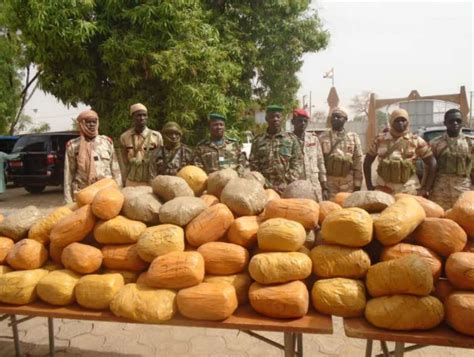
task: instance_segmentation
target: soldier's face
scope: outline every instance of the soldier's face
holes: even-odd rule
[[[297,117],[292,119],[292,123],[294,127],[294,132],[299,134],[304,132],[306,130],[308,123],[308,119],[303,117]]]
[[[268,113],[266,117],[266,120],[268,124],[268,128],[271,130],[280,129],[281,127],[281,116],[282,116],[280,112],[270,112],[272,113]]]
[[[393,129],[396,131],[401,133],[401,132],[405,131],[408,127],[408,121],[407,119],[402,117],[399,117],[395,119],[392,125]]]
[[[93,131],[95,131],[97,127],[98,122],[97,118],[88,118],[83,122],[85,122],[85,126],[86,126],[88,130]]]
[[[135,128],[138,129],[142,129],[146,126],[148,117],[147,112],[143,110],[139,110],[135,112],[134,112],[132,116],[134,123]]]
[[[336,112],[331,115],[331,123],[332,129],[337,131],[343,129],[344,126],[346,121],[347,121],[347,117],[343,114],[338,112]]]
[[[444,123],[447,129],[447,133],[451,136],[458,136],[461,130],[463,121],[462,118],[461,113],[456,112],[448,115],[445,120]]]
[[[225,130],[225,125],[224,121],[218,120],[213,120],[212,122],[211,120],[209,126],[210,130],[210,134],[212,138],[214,138],[219,139],[223,137]]]
[[[174,143],[179,142],[181,139],[181,134],[179,132],[175,131],[167,131],[165,135]]]

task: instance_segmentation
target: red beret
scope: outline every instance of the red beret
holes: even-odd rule
[[[298,109],[294,109],[293,113],[293,117],[304,117],[309,119],[310,118],[308,112],[304,109],[300,109],[296,108]]]

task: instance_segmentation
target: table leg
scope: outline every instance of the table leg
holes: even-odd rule
[[[303,355],[303,335],[302,333],[298,333],[296,334],[297,344],[297,351],[296,353],[298,357],[302,357]]]
[[[366,351],[365,356],[367,357],[371,357],[372,355],[373,344],[373,340],[371,339],[367,339],[366,344]]]
[[[395,343],[395,347],[394,356],[397,357],[403,357],[404,353],[404,343],[402,342],[397,342]]]
[[[16,357],[20,357],[21,355],[21,348],[19,339],[18,328],[16,319],[16,315],[10,315],[10,319],[12,328],[13,338],[14,339],[15,355]]]
[[[380,341],[381,347],[384,357],[389,357],[390,355],[386,342],[387,341]]]
[[[294,357],[295,355],[295,333],[288,332],[284,332],[284,356],[287,357]]]
[[[49,345],[49,353],[50,357],[54,357],[55,353],[54,328],[54,323],[53,318],[48,318],[48,325]]]

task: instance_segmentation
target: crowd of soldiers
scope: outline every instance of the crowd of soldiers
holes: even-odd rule
[[[258,171],[265,179],[265,186],[282,194],[288,185],[297,180],[308,180],[311,184],[318,201],[332,199],[337,192],[353,192],[361,189],[364,176],[367,190],[380,190],[391,194],[406,193],[428,197],[446,209],[450,208],[462,192],[471,190],[474,180],[472,165],[474,157],[474,139],[462,133],[462,114],[457,108],[445,112],[444,123],[447,130],[445,134],[433,140],[430,145],[410,130],[408,113],[402,109],[395,110],[391,113],[388,130],[377,136],[363,159],[360,137],[355,132],[347,132],[344,127],[348,119],[348,112],[342,107],[333,108],[329,114],[330,129],[319,135],[307,130],[309,115],[303,108],[294,110],[292,120],[294,132],[282,131],[283,107],[273,104],[266,108],[267,132],[254,137],[249,159],[245,154],[239,141],[225,135],[226,116],[218,113],[209,114],[209,138],[201,141],[194,150],[182,142],[183,131],[179,124],[167,121],[160,132],[147,128],[148,112],[143,104],[133,104],[130,109],[133,127],[122,134],[120,138],[121,155],[125,174],[123,180],[112,140],[105,136],[98,134],[99,118],[96,112],[89,110],[82,112],[77,119],[81,136],[68,142],[66,152],[64,193],[67,202],[72,202],[75,192],[100,179],[108,177],[115,179],[118,185],[132,186],[149,185],[151,180],[158,175],[175,175],[183,166],[192,165],[200,167],[208,174],[226,168],[232,168],[242,176],[251,171]],[[416,173],[416,162],[419,158],[424,162],[424,173],[421,182]],[[372,164],[378,158],[376,184],[372,180]]]

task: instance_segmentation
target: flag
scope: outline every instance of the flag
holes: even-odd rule
[[[324,76],[322,77],[324,78],[328,78],[332,79],[334,76],[334,68],[331,68],[329,71],[325,72]]]

